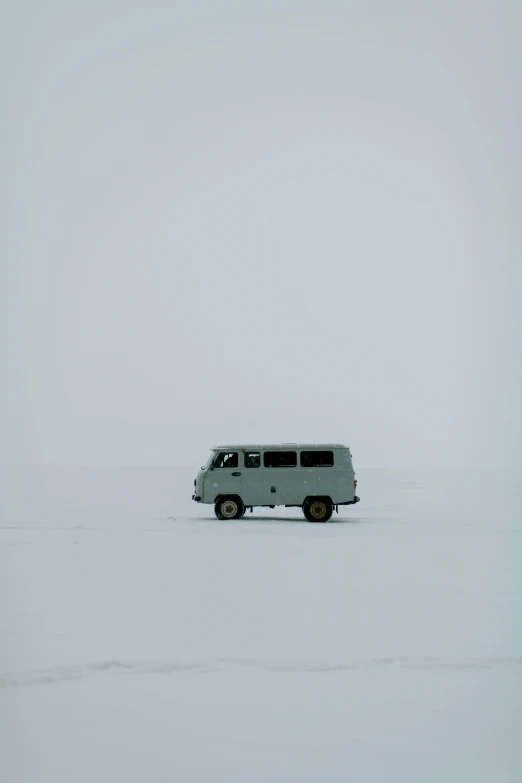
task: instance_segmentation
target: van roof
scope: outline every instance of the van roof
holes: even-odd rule
[[[248,451],[265,450],[269,449],[274,450],[282,449],[287,450],[315,450],[348,449],[349,447],[345,445],[336,443],[312,443],[280,443],[278,444],[249,444],[221,445],[213,447],[211,451],[240,450],[244,449]]]

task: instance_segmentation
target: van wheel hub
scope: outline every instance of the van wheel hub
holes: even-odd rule
[[[237,513],[238,509],[236,503],[232,501],[228,501],[223,504],[221,508],[223,515],[227,518],[233,518]]]
[[[317,501],[311,504],[310,510],[312,515],[317,519],[322,519],[326,514],[326,507],[324,503]]]

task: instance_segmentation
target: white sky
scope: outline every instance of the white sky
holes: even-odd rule
[[[522,89],[522,3],[473,1],[245,2],[20,1],[11,3],[3,23],[2,67],[5,159],[2,269],[6,344],[2,452],[8,460],[98,464],[202,464],[210,446],[219,441],[344,441],[351,445],[356,466],[414,468],[504,468],[520,464],[521,423]]]

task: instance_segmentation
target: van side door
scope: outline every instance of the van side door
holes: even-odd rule
[[[263,466],[267,483],[270,487],[272,503],[276,505],[289,505],[300,504],[302,501],[296,499],[300,494],[297,488],[298,471],[297,468],[297,451],[284,451],[281,449],[272,451],[266,449],[263,455]]]
[[[241,455],[243,461],[242,480],[243,501],[246,506],[261,506],[276,505],[276,499],[275,492],[271,491],[271,477],[264,468],[263,463],[263,453],[257,450],[245,450]]]

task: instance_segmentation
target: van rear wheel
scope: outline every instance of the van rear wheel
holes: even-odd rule
[[[223,520],[238,519],[242,517],[245,511],[245,508],[243,503],[239,497],[232,496],[227,497],[225,496],[218,500],[215,505],[215,514],[218,519]]]
[[[306,518],[310,522],[326,522],[331,518],[333,511],[333,504],[329,498],[312,498],[307,499],[303,505],[303,512]]]

